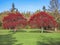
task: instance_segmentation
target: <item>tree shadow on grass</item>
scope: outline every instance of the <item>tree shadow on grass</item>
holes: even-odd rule
[[[43,36],[42,38],[45,38],[41,40],[43,41],[37,41],[37,45],[60,45],[60,38],[54,38],[56,39],[52,38],[51,38]]]
[[[9,34],[5,35],[0,35],[0,45],[12,45],[17,41],[13,36],[12,38],[12,34]]]
[[[52,41],[48,43],[44,42],[42,42],[38,41],[37,44],[38,45],[60,45],[60,42],[58,41],[53,41],[55,42]]]
[[[18,45],[23,45],[23,43],[19,43],[21,44],[15,44]]]
[[[28,32],[25,30],[20,29],[22,30],[15,30],[17,31],[12,30],[9,32],[15,32],[13,33],[20,32]]]

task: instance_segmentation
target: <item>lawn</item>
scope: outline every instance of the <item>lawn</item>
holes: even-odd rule
[[[60,45],[60,33],[45,33],[33,32],[13,32],[9,30],[0,30],[0,45]]]

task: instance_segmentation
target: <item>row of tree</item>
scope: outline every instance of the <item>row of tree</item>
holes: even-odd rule
[[[26,26],[30,26],[30,28],[38,28],[43,30],[44,29],[55,29],[55,32],[58,25],[54,18],[55,17],[53,17],[49,14],[43,11],[41,12],[36,13],[32,15],[31,15],[29,19],[25,18],[26,17],[22,14],[18,12],[14,13],[12,12],[7,15],[9,16],[5,16],[3,19],[2,23],[2,27],[5,29],[15,29],[26,28]]]
[[[42,7],[44,8],[42,8],[44,12],[47,12],[51,14],[55,19],[58,23],[60,27],[60,5],[59,0],[50,0],[49,10],[48,8],[47,10],[45,6]],[[30,17],[31,13],[29,12],[23,13],[25,12],[21,13],[27,18]],[[13,3],[12,6],[11,12],[15,11],[15,8],[17,12],[18,11],[15,7]],[[40,12],[40,10],[37,10],[37,12],[36,10],[34,14]],[[1,21],[1,16],[0,19]],[[3,15],[3,17],[4,17],[4,16]],[[2,19],[3,19],[3,18],[2,17]]]

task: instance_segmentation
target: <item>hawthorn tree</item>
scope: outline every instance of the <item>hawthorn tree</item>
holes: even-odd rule
[[[23,15],[18,12],[14,13],[9,13],[8,16],[4,17],[3,19],[3,23],[2,24],[3,28],[8,29],[13,29],[20,28],[24,28],[27,24],[27,20]]]
[[[37,13],[32,15],[29,20],[28,22],[32,29],[33,28],[43,28],[41,29],[45,28],[43,29],[52,28],[56,28],[57,27],[57,23],[54,19],[54,17],[53,17],[47,13],[45,12],[39,12]]]

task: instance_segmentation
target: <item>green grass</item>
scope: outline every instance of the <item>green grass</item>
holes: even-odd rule
[[[28,32],[12,32],[9,30],[0,30],[0,45],[59,45],[60,43],[60,33],[36,33],[32,32],[34,33]]]

